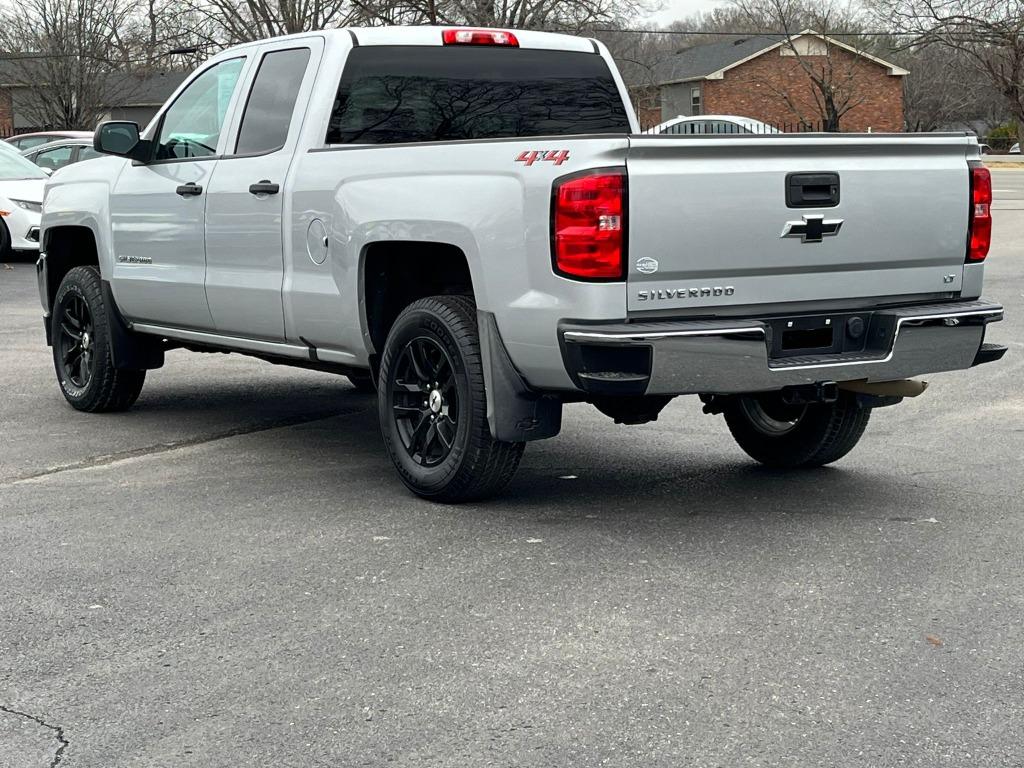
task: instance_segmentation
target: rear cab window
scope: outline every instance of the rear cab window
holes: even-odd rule
[[[619,91],[604,58],[594,53],[481,46],[364,46],[351,50],[339,85],[326,136],[326,144],[387,144],[577,134],[630,133],[629,120]]]
[[[281,149],[286,142],[296,102],[310,56],[310,48],[298,48],[272,51],[264,55],[253,83],[244,111],[235,150],[238,155],[270,153]]]

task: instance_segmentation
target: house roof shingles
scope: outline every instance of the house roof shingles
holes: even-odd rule
[[[783,36],[758,35],[733,41],[727,41],[697,46],[684,50],[661,62],[656,69],[656,80],[660,84],[700,79],[753,55],[782,40]]]
[[[756,35],[750,37],[698,46],[683,50],[661,62],[655,70],[656,81],[660,86],[707,78],[784,43],[786,35]],[[837,46],[886,68],[891,76],[903,76],[908,74],[907,70],[864,51],[855,48],[841,41],[808,29],[792,36],[791,41],[806,36],[815,37],[827,41],[829,45]]]
[[[152,73],[113,73],[108,76],[107,91],[111,96],[111,101],[121,102],[108,104],[109,107],[158,106],[164,103],[190,73],[185,71],[165,71]],[[38,79],[43,80],[47,74],[42,61],[31,57],[20,61],[9,53],[0,57],[0,88],[25,88],[33,77],[33,70],[38,70]]]

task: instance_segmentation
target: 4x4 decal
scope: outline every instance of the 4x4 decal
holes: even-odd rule
[[[545,150],[523,151],[516,157],[516,162],[521,162],[528,166],[532,166],[536,162],[552,162],[556,165],[560,165],[569,160],[569,150]]]

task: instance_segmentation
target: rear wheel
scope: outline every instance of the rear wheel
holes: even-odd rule
[[[524,450],[524,443],[508,443],[492,439],[486,415],[486,398],[475,307],[471,299],[461,296],[435,296],[414,302],[399,315],[388,336],[381,362],[379,405],[379,417],[386,447],[403,482],[416,494],[435,501],[458,502],[485,498],[499,492],[514,475]]]
[[[779,393],[771,393],[734,397],[724,409],[726,422],[735,440],[748,455],[764,465],[782,469],[820,466],[839,460],[855,447],[863,434],[869,419],[871,409],[861,406],[853,393],[842,392],[834,403],[817,403],[805,405],[789,405],[783,402]]]
[[[92,412],[126,411],[140,395],[146,372],[142,370],[116,369],[113,363],[107,312],[102,296],[100,275],[97,267],[85,266],[71,269],[61,282],[54,300],[51,321],[54,365],[62,392],[69,403],[78,410]]]

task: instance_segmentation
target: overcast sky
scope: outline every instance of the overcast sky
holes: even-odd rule
[[[661,0],[664,9],[647,17],[644,21],[648,23],[662,25],[694,14],[698,12],[705,12],[724,4],[726,0]]]

